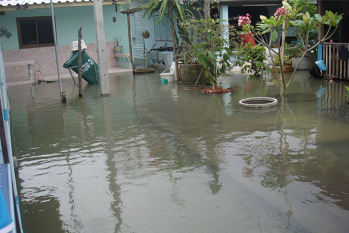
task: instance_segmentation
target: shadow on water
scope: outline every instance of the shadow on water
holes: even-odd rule
[[[348,191],[349,175],[348,142],[349,109],[344,98],[344,83],[332,83],[322,80],[311,80],[301,71],[291,86],[289,98],[274,107],[263,109],[249,109],[239,105],[239,99],[256,96],[267,96],[274,97],[280,94],[278,83],[275,79],[250,79],[237,75],[219,78],[220,86],[237,88],[236,92],[216,95],[202,94],[197,90],[188,90],[185,85],[161,84],[157,73],[142,75],[117,75],[110,78],[111,97],[100,97],[98,85],[84,85],[83,98],[78,98],[78,91],[69,80],[62,83],[67,95],[67,104],[62,106],[59,100],[58,84],[54,83],[9,88],[14,153],[19,157],[20,166],[18,174],[25,232],[47,232],[47,224],[52,225],[50,232],[227,232],[234,228],[239,232],[345,232],[348,227],[349,208]]]

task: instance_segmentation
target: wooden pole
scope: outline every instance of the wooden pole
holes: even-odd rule
[[[78,79],[79,93],[79,97],[82,97],[82,72],[81,55],[81,36],[82,38],[81,33],[82,27],[80,27],[78,31]]]
[[[133,56],[132,47],[132,43],[131,38],[132,38],[131,34],[130,13],[127,13],[127,17],[128,31],[128,36],[129,48],[130,58],[133,74],[135,74],[135,68]],[[127,9],[129,12],[130,8],[130,4],[127,4]]]

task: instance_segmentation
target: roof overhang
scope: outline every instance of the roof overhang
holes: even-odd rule
[[[0,0],[0,12],[19,10],[34,9],[41,9],[50,8],[50,0]],[[71,7],[92,6],[93,4],[93,0],[52,0],[54,8],[65,7]],[[103,0],[103,5],[113,5],[115,4],[115,0]],[[117,5],[125,3],[125,0],[118,0]]]

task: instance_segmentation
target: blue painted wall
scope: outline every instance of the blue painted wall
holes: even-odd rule
[[[56,21],[57,41],[59,46],[69,45],[72,41],[77,40],[78,29],[82,26],[82,35],[85,43],[95,43],[96,41],[95,27],[93,6],[85,6],[83,7],[55,8],[54,9]],[[1,26],[5,27],[12,33],[12,37],[10,39],[4,38],[2,40],[2,45],[4,50],[15,50],[19,49],[18,36],[17,31],[16,18],[20,17],[51,16],[51,9],[35,9],[33,10],[27,9],[25,10],[9,11],[4,14],[6,15],[0,15]],[[112,6],[103,6],[104,21],[105,27],[105,34],[106,42],[113,42],[116,36],[124,38],[121,43],[128,52],[127,16],[120,14],[120,10],[115,13],[115,6],[111,5]],[[116,23],[113,22],[113,17],[116,17]]]

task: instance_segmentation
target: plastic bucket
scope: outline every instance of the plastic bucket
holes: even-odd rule
[[[168,68],[164,70],[160,75],[160,79],[162,83],[169,83],[174,81],[174,73],[172,68]],[[167,71],[170,70],[170,72],[168,73],[165,72]]]

